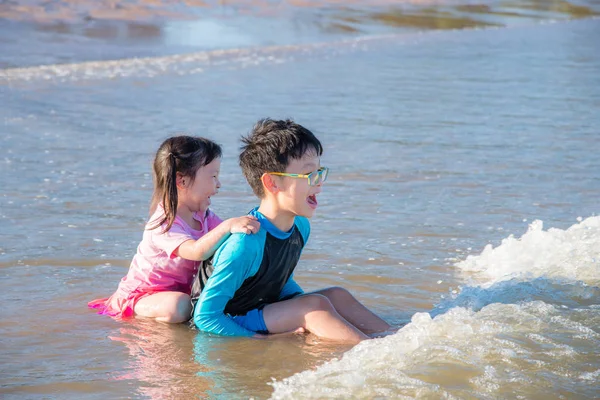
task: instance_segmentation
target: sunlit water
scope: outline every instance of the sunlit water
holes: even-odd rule
[[[103,57],[94,57],[91,48],[67,55],[85,36],[78,31],[61,46],[50,31],[31,30],[11,21],[26,33],[3,52],[0,79],[2,134],[0,140],[0,275],[2,308],[0,322],[0,392],[3,398],[380,398],[596,398],[600,396],[600,219],[597,215],[600,185],[598,149],[600,108],[600,21],[591,17],[599,5],[590,1],[586,12],[566,2],[499,4],[497,9],[437,5],[410,18],[371,5],[352,11],[357,31],[334,31],[314,21],[339,21],[335,6],[324,11],[303,10],[304,31],[288,28],[289,13],[239,17],[242,22],[262,17],[286,27],[281,36],[268,41],[269,33],[211,46],[195,43],[191,52],[166,45],[152,55],[148,43],[105,41]],[[260,116],[291,117],[315,131],[326,148],[321,164],[331,167],[331,176],[322,193],[309,242],[295,276],[306,291],[339,284],[347,288],[381,316],[401,328],[397,333],[350,348],[300,336],[273,340],[228,339],[204,335],[185,326],[167,326],[143,320],[119,322],[86,309],[87,300],[110,294],[126,271],[141,235],[151,191],[150,162],[157,145],[170,134],[188,132],[213,138],[224,146],[223,187],[212,208],[223,218],[246,213],[256,203],[236,164],[239,139]],[[479,22],[454,26],[421,26],[430,14],[450,13]],[[30,46],[31,58],[24,60],[28,44],[39,42],[26,35],[42,35],[56,51]],[[129,50],[145,60],[125,60]]]

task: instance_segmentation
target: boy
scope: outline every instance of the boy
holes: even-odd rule
[[[327,177],[328,169],[320,166],[321,144],[311,131],[289,120],[279,121],[264,119],[257,123],[250,134],[244,138],[240,161],[241,169],[254,192],[260,199],[260,205],[249,213],[260,221],[260,232],[250,235],[233,233],[216,252],[211,262],[207,262],[201,267],[196,284],[201,293],[193,313],[193,321],[200,330],[217,334],[235,336],[255,336],[304,330],[326,339],[355,343],[368,338],[367,334],[388,330],[390,326],[366,308],[343,288],[331,288],[306,295],[293,278],[293,273],[310,232],[308,218],[312,217],[318,205],[317,198]]]

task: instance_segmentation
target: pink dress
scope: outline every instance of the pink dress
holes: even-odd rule
[[[99,314],[105,314],[115,317],[121,318],[133,316],[135,304],[140,298],[154,293],[166,291],[176,291],[190,294],[194,278],[198,270],[201,261],[186,260],[174,254],[175,250],[184,242],[188,240],[196,240],[220,224],[222,220],[209,209],[204,216],[199,213],[194,214],[194,219],[200,222],[201,230],[195,230],[177,216],[172,226],[168,232],[162,233],[162,227],[151,230],[145,229],[143,238],[132,261],[127,275],[121,280],[115,293],[111,297],[90,301],[88,306],[99,310]],[[152,216],[149,221],[156,221],[163,213],[162,207],[157,207],[157,211]]]

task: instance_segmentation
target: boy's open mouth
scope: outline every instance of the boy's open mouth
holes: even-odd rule
[[[314,209],[315,208],[316,208],[318,204],[317,199],[315,194],[308,196],[307,201],[310,207]]]

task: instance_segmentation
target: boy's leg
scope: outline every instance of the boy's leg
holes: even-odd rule
[[[135,314],[139,316],[154,318],[159,322],[174,323],[180,323],[189,320],[191,315],[191,307],[190,296],[181,292],[169,291],[171,292],[159,292],[144,297],[138,300],[134,307]]]
[[[391,327],[388,323],[376,315],[361,303],[350,293],[346,289],[339,287],[332,287],[321,290],[312,293],[320,294],[328,298],[334,307],[341,316],[350,323],[366,334],[388,331]]]
[[[270,333],[280,333],[293,331],[302,328],[322,338],[352,343],[357,343],[369,337],[340,316],[331,303],[325,296],[318,294],[309,294],[265,306],[263,310],[263,316],[266,326]]]

